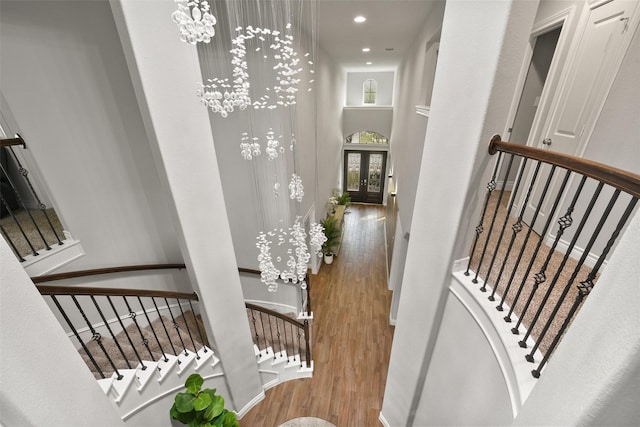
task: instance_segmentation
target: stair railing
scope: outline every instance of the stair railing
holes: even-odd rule
[[[21,135],[17,134],[14,138],[0,139],[0,146],[6,161],[0,162],[0,178],[2,182],[2,190],[0,194],[0,208],[4,216],[11,217],[9,222],[0,222],[0,231],[19,260],[24,263],[26,255],[38,256],[41,249],[51,250],[52,246],[64,244],[62,232],[55,226],[52,215],[37,193],[35,188],[29,176],[29,171],[25,168],[13,148],[20,146],[26,150],[26,144]],[[33,200],[37,207],[43,220],[35,220],[35,210],[29,208],[27,199]],[[17,174],[11,174],[9,169],[12,162],[17,168]]]
[[[182,352],[186,357],[190,351],[194,351],[196,359],[200,359],[199,346],[204,346],[204,354],[208,351],[208,340],[197,318],[192,302],[199,300],[196,293],[189,293],[135,289],[85,287],[71,286],[39,285],[46,282],[99,275],[149,270],[184,269],[185,264],[161,264],[157,265],[137,265],[78,271],[34,277],[33,281],[41,294],[50,297],[87,359],[90,369],[101,378],[106,378],[114,373],[118,380],[124,378],[119,370],[139,367],[145,371],[144,359],[148,356],[154,361],[162,359],[167,362],[167,355],[172,353],[177,357]],[[88,332],[95,343],[93,347],[83,336]]]
[[[310,277],[308,271],[305,276],[304,282],[296,285],[297,290],[299,295],[300,303],[301,310],[305,315],[310,316],[312,312],[311,300],[310,291],[311,293]],[[258,270],[240,267],[238,270],[241,274],[242,273],[252,274],[258,276],[262,273]]]
[[[251,303],[245,303],[248,313],[253,340],[258,349],[264,350],[271,348],[280,355],[286,353],[290,363],[294,361],[295,355],[299,355],[301,365],[303,360],[306,367],[311,367],[311,329],[309,319],[311,312],[310,283],[310,277],[307,272],[304,282],[296,287],[299,290],[303,315],[301,319],[296,319],[267,308]],[[262,274],[259,270],[244,268],[238,268],[238,272],[258,275]]]
[[[282,357],[286,355],[288,363],[298,363],[310,368],[312,363],[311,352],[310,329],[308,319],[298,320],[272,310],[250,303],[246,303],[252,337],[257,348],[263,350],[272,349],[276,357]],[[296,354],[301,358],[296,360]],[[262,352],[257,357],[262,357]]]
[[[481,218],[476,228],[465,275],[471,277],[473,283],[483,282],[480,291],[490,293],[487,299],[500,302],[495,308],[499,311],[509,310],[503,321],[516,323],[511,330],[514,335],[520,335],[523,321],[527,329],[519,343],[520,347],[527,348],[528,337],[535,338],[535,344],[525,358],[535,364],[534,355],[539,349],[544,355],[531,374],[537,378],[566,331],[579,308],[594,287],[608,255],[634,209],[640,196],[640,176],[595,162],[551,151],[505,142],[496,134],[489,143],[489,154],[498,154],[481,211]],[[519,170],[511,191],[506,190],[507,178],[512,168],[519,163]],[[568,231],[573,233],[568,244],[561,239]],[[498,177],[505,177],[496,195]],[[554,182],[559,185],[559,191],[551,195]],[[543,205],[548,206],[545,219],[541,212]],[[556,226],[551,222],[557,217],[555,237],[550,233]],[[587,261],[592,252],[596,253],[595,260]],[[505,232],[510,223],[511,237]],[[531,203],[535,208],[526,210]],[[544,295],[538,293],[546,287]],[[575,223],[577,227],[569,229]]]

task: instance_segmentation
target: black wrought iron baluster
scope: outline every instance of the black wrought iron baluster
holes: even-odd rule
[[[534,283],[519,319],[512,331],[513,334],[519,334],[519,327],[540,285],[546,281],[546,271],[549,263],[560,237],[565,229],[573,223],[570,215],[581,191],[584,180],[583,180],[565,216],[559,219],[560,229],[551,249],[548,252],[544,262],[538,273],[534,274]],[[570,175],[572,171],[566,170],[564,178],[551,210],[548,214],[547,219],[538,240],[526,272],[522,280],[524,284],[528,275],[538,255],[538,253],[543,244],[543,240],[552,223],[552,221],[563,194]],[[526,338],[518,342],[521,347],[526,348]],[[516,298],[509,314],[511,314],[517,301]],[[527,336],[534,325],[530,325]]]
[[[528,158],[524,158],[517,178],[516,179],[514,188],[511,194],[511,198],[499,236],[498,242],[501,242],[512,211],[515,204],[515,200],[519,189]],[[499,286],[502,275],[515,237],[513,237],[510,242],[505,256],[502,263],[491,294],[488,298],[491,301],[495,301],[495,295]],[[499,243],[495,250],[494,255],[489,268],[488,278],[493,267],[494,262],[497,258]]]
[[[505,259],[509,256],[510,252],[518,234],[523,230],[523,218],[530,196],[535,185],[542,162],[538,161],[535,168],[527,193],[521,207],[519,215],[516,221],[512,226],[512,235]],[[503,305],[506,300],[510,290],[515,274],[519,267],[528,239],[529,232],[522,246],[511,273],[510,277],[507,282],[500,304],[495,308],[499,311],[503,311]],[[498,276],[498,281],[499,281],[506,264],[503,264]],[[505,317],[504,321],[511,322],[510,318]],[[524,163],[521,171],[524,171]],[[535,216],[532,224],[535,222]],[[525,162],[529,159],[525,158]]]
[[[475,230],[476,234],[472,247],[466,271],[464,273],[465,276],[469,276],[470,266],[474,256],[476,247],[481,233],[483,232],[483,224],[487,206],[490,198],[493,191],[496,187],[496,181],[495,181],[502,156],[503,152],[500,152],[496,161],[491,180],[487,185],[487,192],[481,214],[481,217],[478,225]],[[477,283],[477,279],[473,279],[473,283]],[[480,270],[480,264],[477,269]]]
[[[154,297],[150,297],[153,303],[157,313],[160,321],[167,337],[170,345],[175,356],[178,354],[176,350],[170,335],[165,325],[163,316],[161,314]],[[179,363],[181,363],[180,360]]]
[[[25,261],[25,260],[22,256],[12,240],[7,232],[1,224],[0,225],[0,231],[5,237],[5,239],[9,244],[12,250],[21,263]]]
[[[199,360],[201,356],[197,353],[197,349],[192,335],[185,315],[181,305],[180,301],[177,297],[176,300],[178,304],[179,309],[184,320],[187,333],[194,349],[194,353],[196,353],[196,359]]]
[[[577,228],[560,264],[557,269],[553,279],[549,285],[545,294],[523,339],[519,344],[521,347],[526,348],[526,341],[538,320],[544,308],[571,253],[590,215],[604,184],[600,182]],[[558,220],[559,228],[551,248],[546,259],[544,268],[546,269],[548,263],[554,253],[558,243],[565,230],[572,225],[573,221],[571,216],[580,193],[586,180],[586,176],[583,176],[579,186],[565,215]],[[527,356],[528,361],[533,362],[533,352],[531,356]]]
[[[482,264],[488,247],[495,222],[505,190],[508,176],[513,163],[514,155],[512,154],[509,161],[501,189],[498,198],[491,222],[480,259],[477,271],[473,280],[475,284],[480,271],[480,267]],[[482,292],[486,292],[486,285],[489,280],[492,269],[501,241],[503,233],[501,233],[495,247],[494,253],[487,273],[483,285],[480,289]],[[508,216],[507,215],[502,229],[504,232],[504,225],[505,227]]]
[[[278,347],[281,355],[282,355],[283,347],[281,340],[281,336],[279,328],[280,319],[276,319],[276,335],[278,343]]]
[[[46,212],[46,205],[42,202],[37,193],[31,181],[28,176],[28,171],[24,168],[12,147],[11,146],[10,150],[14,158],[19,169],[19,173],[24,177],[27,184],[38,205],[38,207],[42,212],[48,223],[51,230],[56,238],[59,245],[63,245],[64,243],[61,239],[51,221],[51,220]],[[16,137],[22,138],[18,133]],[[26,149],[26,143],[25,146]]]
[[[131,369],[132,367],[116,336],[113,332],[110,326],[94,296],[90,294],[90,299],[91,299],[99,314],[105,326],[109,332],[122,356],[128,368]]]
[[[542,369],[547,362],[572,319],[582,302],[590,293],[594,286],[594,280],[605,259],[630,216],[636,205],[638,200],[636,197],[633,197],[627,206],[626,210],[620,218],[616,227],[597,261],[585,280],[578,285],[578,293],[564,321],[546,353],[537,368],[532,371],[532,375],[536,378],[539,378]],[[560,301],[557,306],[561,305]]]
[[[51,297],[59,311],[72,331],[95,368],[99,374],[103,379],[106,378],[102,370],[96,361],[86,345],[78,333],[75,327],[60,304],[55,295],[51,295]]]
[[[306,356],[305,354],[306,360],[306,367],[309,368],[311,367],[311,351],[310,342],[309,323],[307,319],[305,319],[303,323],[304,325],[305,344]]]
[[[191,300],[187,300],[192,313],[193,314],[194,322],[202,344],[203,344],[203,353],[207,354],[208,350],[207,346],[208,344],[207,339],[205,339],[206,334],[203,335],[202,331],[192,304]]]
[[[142,301],[140,297],[138,296],[137,298],[143,313],[144,313],[145,317],[157,343],[163,358],[164,362],[168,362],[169,360],[166,356],[166,354],[159,339],[155,330]],[[155,306],[155,301],[154,304]]]
[[[301,362],[302,355],[303,355],[302,351],[301,342],[301,328],[297,326],[296,325],[297,330],[298,348],[298,353],[300,361]]]
[[[112,367],[117,376],[117,380],[120,380],[124,377],[120,373],[118,369],[107,351],[102,343],[102,338],[101,334],[96,331],[91,323],[87,317],[84,311],[74,295],[70,295],[71,298],[79,311],[92,334],[92,339],[96,342],[103,352],[109,363]]]
[[[268,320],[271,339],[270,343],[272,348],[274,351],[275,353],[275,342],[273,332],[272,318],[275,317],[271,315],[267,315]],[[276,323],[277,323],[277,318],[275,319]]]
[[[260,320],[262,328],[264,342],[265,344],[265,352],[269,346],[267,342],[267,336],[265,331],[265,327],[264,323],[263,314],[260,310],[259,312]]]
[[[538,215],[555,172],[556,166],[552,166],[552,167],[539,200],[530,225],[520,251],[519,260],[524,252],[531,234],[535,225]],[[511,315],[518,301],[534,262],[536,258],[542,242],[540,238],[531,258],[528,266],[520,284],[510,310],[504,320],[509,323],[511,320]],[[545,233],[549,225],[557,207],[562,191],[559,191],[552,210],[549,214],[547,221],[544,227]],[[512,331],[515,335],[519,333],[517,328],[512,328]],[[516,270],[514,269],[510,280],[512,280]]]
[[[285,346],[285,349],[287,353],[287,357],[289,357],[289,353],[290,353],[288,346],[289,346],[289,342],[287,336],[287,326],[285,322],[283,325],[283,330]]]
[[[0,163],[0,168],[12,189],[17,201],[22,207],[27,214],[31,221],[36,231],[37,231],[47,250],[52,250],[45,238],[37,223],[33,217],[30,211],[27,207],[17,187],[3,166]],[[21,168],[20,172],[24,172],[23,176],[27,179],[27,171]]]
[[[137,317],[137,313],[133,311],[127,300],[125,296],[122,296],[123,299],[128,310],[129,316],[131,318],[137,329],[141,338],[141,342],[148,352],[151,359],[149,360],[154,360],[152,353],[149,346],[149,341],[145,337],[141,329],[136,318]],[[142,368],[146,370],[146,367]]]
[[[111,296],[106,296],[107,300],[109,303],[126,337],[130,344],[135,355],[139,362],[142,367],[142,370],[146,370],[147,367],[144,365],[143,361],[138,352],[135,346],[118,313],[110,297]]]
[[[187,356],[188,352],[181,335],[180,331],[179,326],[173,314],[170,306],[166,297],[164,300],[166,304],[167,310],[169,311],[174,329],[175,329],[182,346],[184,350],[184,355]]]
[[[259,350],[260,347],[259,340],[260,342],[258,330],[256,325],[257,321],[255,315],[255,310],[249,308],[252,320],[253,326],[253,327],[255,334],[255,343]]]
[[[33,256],[37,256],[39,255],[32,243],[28,237],[22,226],[15,216],[12,210],[9,205],[4,198],[0,192],[0,200],[15,223],[23,237],[29,246],[31,250]],[[7,240],[11,241],[10,240],[8,235],[3,228],[3,233],[7,236]],[[25,260],[20,255],[21,261]],[[12,247],[16,248],[15,247],[12,242]],[[17,248],[16,251],[17,253]]]

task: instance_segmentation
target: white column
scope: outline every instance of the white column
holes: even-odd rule
[[[486,126],[488,107],[493,90],[512,5],[512,1],[466,1],[448,0],[446,4],[429,120],[423,153],[402,287],[381,417],[392,426],[411,425],[417,409],[441,320],[454,259],[454,244],[458,236],[460,224],[465,215],[465,199],[472,183],[472,174],[477,171],[485,155],[488,141]]]
[[[0,426],[79,426],[84,425],[125,426],[111,400],[105,395],[59,323],[3,238],[0,238],[0,385]]]
[[[172,0],[154,1],[125,0],[121,2],[112,1],[112,7],[136,93],[158,169],[168,191],[168,208],[174,210],[182,252],[192,281],[198,290],[205,313],[205,324],[214,341],[231,395],[227,402],[229,409],[240,411],[264,396],[257,368],[224,200],[212,132],[207,110],[201,106],[195,94],[196,84],[202,80],[196,47],[179,41],[178,29],[171,19],[171,13],[177,8]]]

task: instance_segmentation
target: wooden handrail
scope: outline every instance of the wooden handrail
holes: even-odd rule
[[[151,264],[149,265],[137,265],[113,267],[94,269],[74,271],[62,273],[32,277],[33,283],[40,283],[67,279],[90,276],[116,273],[148,270],[169,269],[182,269],[186,268],[185,264]]]
[[[191,293],[176,292],[170,291],[162,291],[116,288],[79,287],[73,286],[62,286],[36,285],[36,287],[42,295],[68,295],[118,296],[129,296],[148,297],[185,299],[198,301],[199,297],[195,292]]]
[[[249,303],[245,303],[246,308],[254,310],[263,312],[266,314],[274,316],[279,318],[287,322],[294,324],[300,328],[305,329],[305,324],[295,319],[293,319],[287,316],[270,309],[257,305]]]
[[[247,273],[251,274],[260,275],[261,273],[261,271],[253,269],[238,267],[238,271],[241,273]]]
[[[24,149],[25,147],[26,149],[26,143],[22,137],[18,134],[13,138],[10,138],[0,139],[0,146],[3,147],[7,147],[11,146],[22,145]]]
[[[609,166],[593,161],[548,150],[502,141],[500,135],[495,135],[489,143],[488,152],[492,155],[498,152],[498,151],[517,155],[537,160],[564,168],[584,175],[605,183],[630,194],[635,197],[640,198],[640,175]]]

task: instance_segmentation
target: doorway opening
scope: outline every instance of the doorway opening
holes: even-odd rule
[[[386,166],[386,161],[387,153],[383,151],[353,150],[345,150],[344,157],[344,191],[349,193],[352,202],[356,202],[382,204]]]

